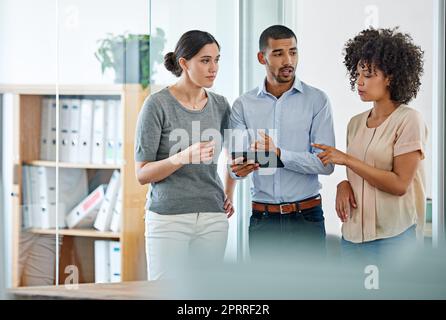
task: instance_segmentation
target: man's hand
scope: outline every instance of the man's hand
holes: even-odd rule
[[[272,138],[264,133],[265,132],[261,131],[259,133],[261,137],[261,140],[257,140],[252,144],[251,145],[251,150],[254,151],[271,151],[275,152],[280,158],[280,149],[276,147],[274,143]]]
[[[240,157],[233,160],[230,167],[233,173],[240,177],[245,177],[252,172],[258,170],[260,165],[254,162],[254,160],[249,160],[246,162],[244,162],[244,157]]]

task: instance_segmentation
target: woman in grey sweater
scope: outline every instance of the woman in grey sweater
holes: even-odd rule
[[[214,37],[206,32],[195,30],[184,33],[176,45],[175,51],[165,55],[165,67],[180,79],[176,83],[150,96],[144,103],[138,119],[135,146],[136,176],[141,185],[151,184],[146,206],[146,251],[149,280],[171,278],[188,262],[201,263],[222,261],[226,245],[228,229],[228,219],[234,211],[231,201],[226,196],[220,179],[217,172],[217,162],[222,146],[224,130],[228,128],[230,106],[224,97],[206,90],[212,86],[218,71],[218,63],[220,56],[220,47]]]

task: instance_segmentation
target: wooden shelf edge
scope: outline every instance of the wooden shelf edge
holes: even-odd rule
[[[62,168],[70,168],[91,169],[122,169],[123,165],[115,164],[91,164],[77,163],[59,162],[59,167]],[[23,164],[26,165],[40,166],[47,167],[56,167],[56,163],[57,162],[53,161],[35,160],[37,161],[24,161]]]
[[[103,232],[92,229],[59,229],[58,232],[59,235],[72,236],[82,237],[99,238],[116,239],[120,239],[120,234],[112,232]],[[32,229],[26,230],[31,233],[39,234],[52,235],[56,235],[56,229],[39,229],[34,228]]]
[[[170,282],[162,281],[128,281],[130,282],[104,283],[82,283],[77,285],[75,291],[70,285],[48,286],[18,287],[7,289],[7,293],[20,299],[73,299],[77,300],[81,299],[94,300],[149,300],[182,299],[176,293],[175,289]]]

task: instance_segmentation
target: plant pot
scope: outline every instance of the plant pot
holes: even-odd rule
[[[115,81],[115,83],[119,83],[120,84],[125,83],[125,60],[126,56],[125,49],[125,42],[123,40],[114,42],[113,43],[111,48],[114,61]]]
[[[130,39],[126,41],[125,60],[125,83],[140,83],[141,77],[141,66],[142,62],[141,59],[143,58],[140,53],[141,41],[137,39]]]
[[[141,36],[133,36],[135,37],[124,41],[116,42],[113,49],[113,53],[115,58],[115,83],[122,83],[139,84],[147,85],[149,80],[150,69],[149,65],[150,61],[149,48],[150,44],[148,39],[140,39]]]
[[[110,33],[107,38],[99,40],[100,45],[95,55],[97,59],[101,62],[102,73],[109,68],[113,69],[115,73],[115,83],[137,83],[141,84],[143,88],[147,87],[150,82],[150,73],[152,69],[150,64],[152,63],[150,55],[150,35],[144,34],[139,35],[131,34],[114,36]],[[164,37],[164,33],[161,29],[157,29],[157,36],[155,36],[156,44],[156,48],[161,52],[164,46],[165,41]],[[155,60],[162,61],[164,57],[159,53],[155,56]]]

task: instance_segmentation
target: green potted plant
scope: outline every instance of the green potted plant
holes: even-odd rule
[[[163,60],[162,52],[166,41],[164,31],[158,27],[155,35],[141,34],[130,34],[126,33],[122,35],[115,35],[108,33],[106,38],[98,40],[99,46],[95,54],[95,56],[101,64],[101,70],[103,75],[107,69],[115,70],[115,83],[140,83],[144,89],[150,84],[152,74],[154,69],[153,67],[155,63],[161,63]]]

